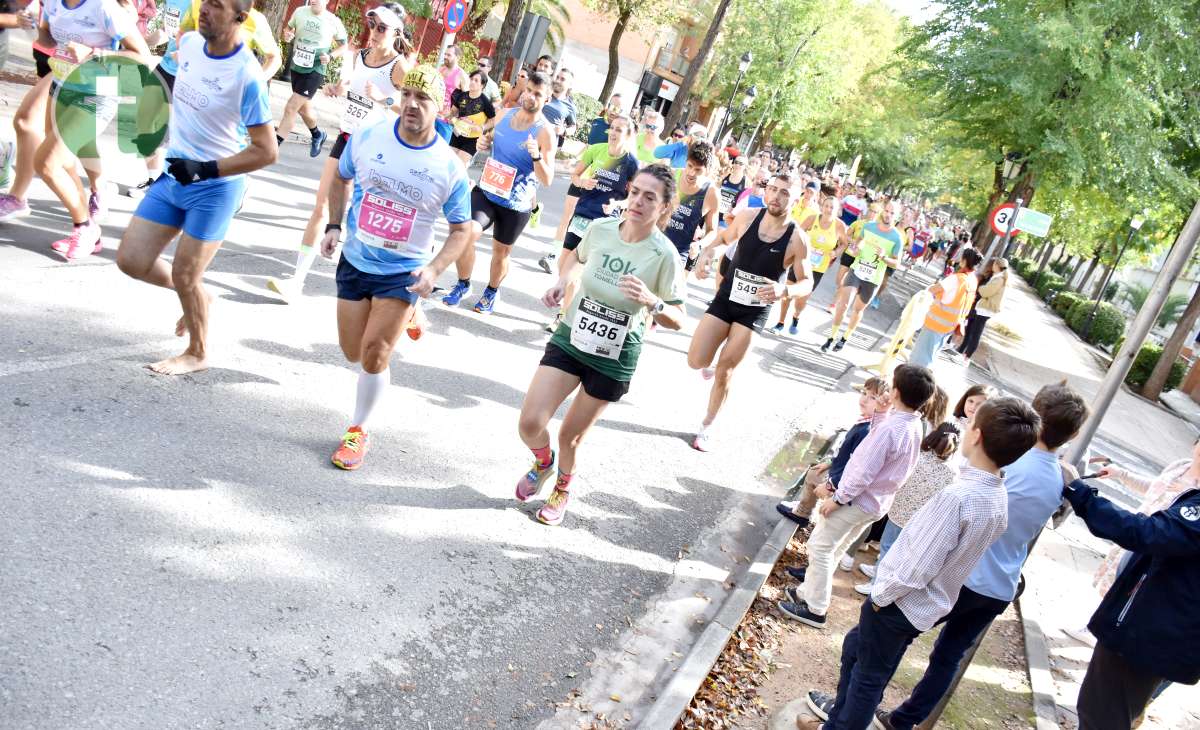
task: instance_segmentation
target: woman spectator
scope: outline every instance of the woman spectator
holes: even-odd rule
[[[989,319],[999,313],[1008,281],[1008,263],[1006,259],[1000,258],[994,260],[986,270],[977,289],[975,303],[968,316],[963,339],[957,350],[968,361],[977,350],[981,337]]]

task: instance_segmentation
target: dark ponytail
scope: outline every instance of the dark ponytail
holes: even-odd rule
[[[944,461],[956,452],[961,440],[961,431],[957,423],[943,422],[925,437],[921,444],[921,450],[933,452],[936,456]]]

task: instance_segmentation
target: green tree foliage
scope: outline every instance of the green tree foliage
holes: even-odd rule
[[[1139,351],[1125,379],[1126,383],[1135,388],[1139,388],[1144,385],[1163,353],[1163,348],[1155,344],[1144,344]],[[1185,375],[1186,367],[1184,360],[1178,359],[1173,364],[1164,390],[1171,390],[1176,388],[1181,384]]]

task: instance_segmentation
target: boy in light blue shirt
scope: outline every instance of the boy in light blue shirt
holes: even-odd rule
[[[1084,398],[1064,382],[1041,388],[1031,404],[1041,419],[1042,427],[1037,445],[1004,469],[1004,483],[1008,500],[1008,523],[1005,531],[984,554],[965,583],[953,608],[942,620],[944,625],[930,656],[928,668],[908,699],[893,711],[877,711],[878,722],[888,730],[909,730],[926,719],[948,689],[967,650],[1016,597],[1021,571],[1031,541],[1061,504],[1063,478],[1057,450],[1074,437],[1088,416],[1089,411]]]

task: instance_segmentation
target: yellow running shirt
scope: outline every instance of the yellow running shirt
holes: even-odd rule
[[[832,218],[828,227],[822,228],[820,224],[820,216],[817,217],[808,233],[811,245],[809,255],[814,273],[824,273],[832,262],[832,252],[838,247],[838,218]]]
[[[251,51],[261,56],[281,56],[281,50],[271,31],[269,20],[258,9],[251,8],[248,13],[247,19],[241,24],[242,36]],[[180,24],[180,30],[184,32],[198,29],[198,21],[200,5],[200,0],[196,0],[192,4],[188,13]]]

